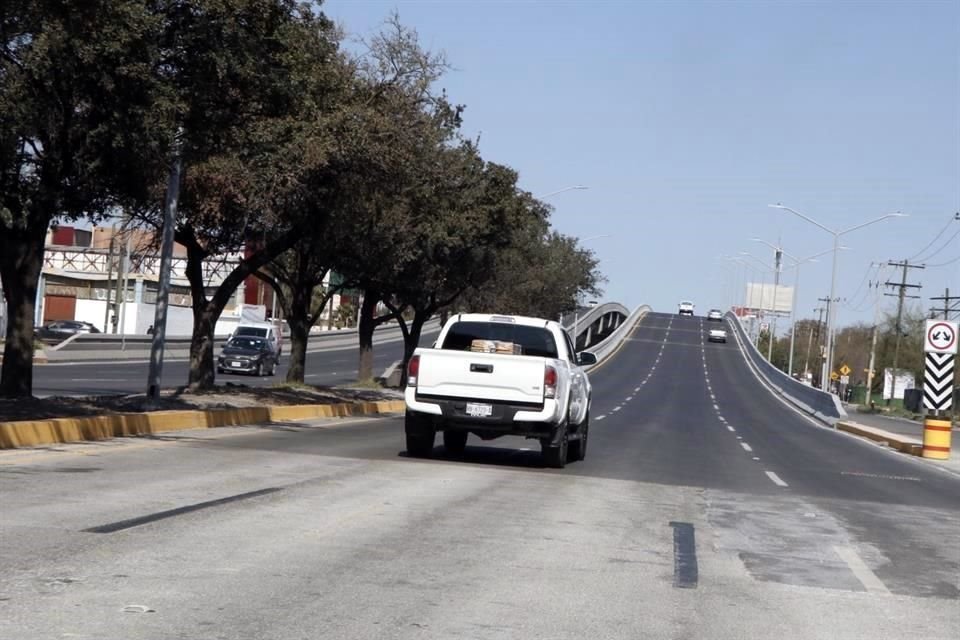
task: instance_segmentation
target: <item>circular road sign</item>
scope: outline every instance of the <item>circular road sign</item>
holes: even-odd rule
[[[946,322],[931,322],[927,328],[926,339],[927,351],[946,352],[951,352],[956,349],[957,339],[956,328],[954,324]]]

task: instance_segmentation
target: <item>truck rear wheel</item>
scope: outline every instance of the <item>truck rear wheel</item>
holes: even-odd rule
[[[585,459],[587,449],[589,429],[589,413],[583,423],[578,429],[578,439],[569,443],[569,461],[581,461]]]
[[[428,419],[408,411],[405,416],[405,424],[406,446],[407,452],[410,456],[417,457],[428,457],[432,454],[434,446],[435,434],[434,428]]]
[[[464,454],[468,436],[468,431],[443,431],[443,437],[444,447],[449,454],[456,456],[460,456]]]
[[[565,467],[568,455],[569,437],[566,422],[558,427],[562,432],[556,445],[546,440],[542,445],[542,458],[544,463],[547,467],[561,469]]]

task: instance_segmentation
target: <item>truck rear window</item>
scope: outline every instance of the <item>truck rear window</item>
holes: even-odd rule
[[[558,358],[558,349],[552,333],[545,328],[493,322],[473,322],[465,321],[452,324],[440,348],[447,350],[472,351],[482,350],[497,353],[506,353],[551,358]],[[485,342],[491,348],[483,348]],[[512,349],[508,349],[508,345],[512,345]]]

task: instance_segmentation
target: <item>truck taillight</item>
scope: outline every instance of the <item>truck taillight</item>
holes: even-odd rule
[[[419,355],[415,355],[410,360],[408,364],[407,375],[407,386],[417,386],[417,379],[419,371],[420,357]]]
[[[555,398],[556,396],[558,375],[556,369],[550,365],[546,365],[544,373],[544,394],[545,398]]]

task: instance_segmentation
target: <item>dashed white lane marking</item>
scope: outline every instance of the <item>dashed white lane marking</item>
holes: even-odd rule
[[[748,452],[752,452],[753,451],[751,447],[748,443],[742,442],[741,441],[741,445],[744,450]]]
[[[752,459],[755,461],[759,461],[760,459],[759,457],[755,456]]]
[[[782,487],[786,487],[789,485],[781,479],[775,472],[769,471],[765,471],[766,475],[778,486]]]
[[[738,436],[740,435],[736,436],[738,440],[742,440],[742,436]]]
[[[719,410],[719,408],[717,404],[713,404],[713,408],[716,410]]]
[[[639,387],[640,386],[636,387],[634,391],[635,393],[639,392],[641,388]]]
[[[595,418],[595,420],[600,421],[605,419],[606,417],[606,415],[600,415]]]
[[[622,407],[618,406],[614,408],[613,407],[613,412],[618,412],[622,409],[620,408]]]
[[[633,400],[633,396],[629,396],[624,400],[628,402]]]
[[[866,564],[853,547],[841,546],[833,546],[835,552],[847,565],[868,592],[873,593],[877,593],[889,595],[890,591],[880,579]]]
[[[718,415],[718,420],[721,422],[725,423],[726,421],[726,420],[722,415]]]
[[[735,428],[730,425],[727,425],[727,427],[728,431],[733,432],[735,432]]]

